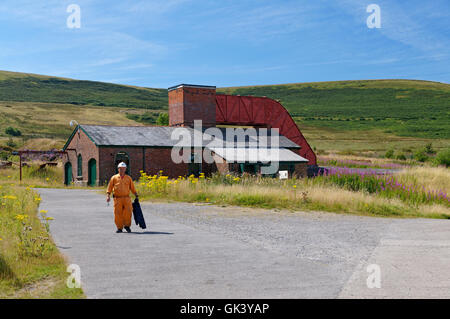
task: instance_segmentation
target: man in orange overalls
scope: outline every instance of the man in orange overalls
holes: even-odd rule
[[[138,195],[131,177],[125,174],[127,165],[122,161],[118,166],[119,173],[113,176],[112,177],[108,185],[107,192],[107,202],[110,203],[110,196],[113,192],[114,202],[114,207],[115,223],[117,227],[117,233],[122,233],[123,227],[129,233],[131,232],[130,225],[131,227],[132,207],[131,199],[129,195],[130,191],[138,198]]]

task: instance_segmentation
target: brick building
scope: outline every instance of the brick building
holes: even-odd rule
[[[203,172],[207,175],[217,172],[239,174],[245,172],[252,174],[262,173],[270,163],[276,163],[279,170],[287,170],[290,175],[306,176],[308,160],[299,155],[301,147],[283,135],[276,136],[271,131],[264,127],[232,129],[216,126],[216,100],[215,87],[182,84],[169,89],[169,126],[128,126],[78,125],[72,133],[62,150],[68,155],[64,157],[64,184],[77,183],[88,185],[101,185],[108,181],[117,171],[117,164],[122,161],[128,164],[128,173],[135,181],[139,178],[141,170],[149,174],[156,174],[160,171],[172,178]],[[174,147],[184,147],[177,152],[184,160],[174,160],[172,155]],[[203,120],[201,129],[194,125],[194,120]],[[209,160],[202,155],[211,154]],[[230,130],[235,134],[230,137]]]

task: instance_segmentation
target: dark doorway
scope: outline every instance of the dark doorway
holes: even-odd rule
[[[88,185],[91,186],[96,186],[97,178],[97,171],[96,160],[94,159],[90,159],[88,163]]]
[[[197,177],[200,175],[201,171],[201,163],[195,163],[196,154],[192,153],[191,155],[190,162],[188,165],[188,176],[193,175]],[[197,161],[199,161],[198,158],[197,156]]]
[[[130,167],[130,163],[129,156],[126,152],[122,151],[121,151],[117,153],[115,157],[115,170],[117,174],[118,172],[118,171],[117,167],[120,162],[124,162],[127,166],[126,173],[128,175],[130,175],[131,170]]]
[[[64,184],[66,185],[70,185],[73,179],[72,174],[72,164],[69,162],[68,161],[65,165],[64,170]]]
[[[240,172],[241,174],[246,173],[253,175],[256,175],[258,172],[258,165],[255,163],[240,163]]]

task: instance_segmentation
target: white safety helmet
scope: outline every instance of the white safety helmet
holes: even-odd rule
[[[125,167],[127,167],[126,163],[122,162],[121,161],[118,165],[118,168],[123,167],[127,168]]]

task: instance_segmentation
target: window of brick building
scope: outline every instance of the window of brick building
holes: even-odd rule
[[[80,177],[82,176],[82,156],[83,155],[79,154],[77,160],[77,176]]]

